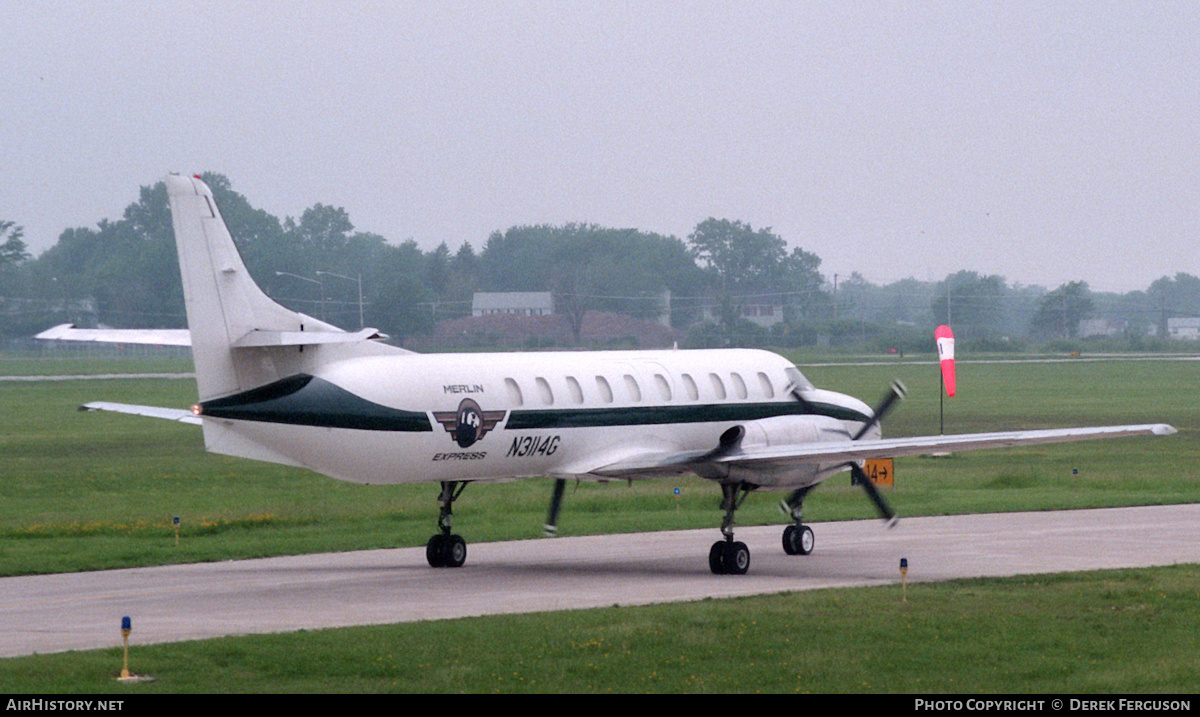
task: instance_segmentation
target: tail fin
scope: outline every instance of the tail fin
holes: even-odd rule
[[[166,179],[183,285],[184,296],[200,400],[207,400],[258,387],[318,363],[319,349],[303,354],[305,345],[354,344],[369,346],[367,339],[380,337],[372,328],[353,334],[283,306],[268,297],[251,279],[218,210],[210,188],[199,178],[172,174]],[[378,349],[370,348],[367,353],[379,353]]]

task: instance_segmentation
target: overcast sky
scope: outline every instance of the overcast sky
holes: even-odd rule
[[[491,232],[520,224],[587,222],[685,237],[708,216],[746,221],[819,255],[827,277],[858,272],[877,284],[909,277],[938,280],[961,268],[1049,288],[1084,279],[1096,290],[1139,290],[1160,276],[1200,272],[1200,5],[1192,2],[615,2],[347,2],[319,1],[63,2],[7,0],[0,37],[0,218],[23,224],[33,254],[46,250],[64,229],[118,218],[139,191],[171,171],[223,173],[251,203],[283,218],[319,202],[346,208],[357,229],[431,248],[444,240],[454,251],[466,240],[480,250]]]

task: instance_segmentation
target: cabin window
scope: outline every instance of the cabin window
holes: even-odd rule
[[[515,380],[511,378],[505,378],[505,384],[510,401],[514,406],[519,406],[523,405],[523,398],[521,390],[519,386]]]
[[[737,398],[742,399],[746,399],[748,394],[746,384],[738,373],[732,373],[731,376],[734,392]]]
[[[640,402],[642,398],[640,388],[634,376],[627,374],[623,376],[626,388],[632,400],[636,402]]]
[[[722,400],[726,398],[727,395],[724,383],[718,375],[711,372],[710,377],[714,392],[718,400]]]
[[[759,372],[757,375],[764,395],[768,398],[774,398],[774,390],[768,376],[764,372]]]
[[[551,388],[547,380],[542,377],[536,377],[535,384],[540,400],[545,405],[552,405],[554,401]]]
[[[572,399],[577,404],[582,404],[584,400],[582,389],[580,384],[574,377],[568,376],[566,379],[567,386]]]
[[[660,374],[655,374],[654,379],[660,395],[661,399],[665,401],[670,401],[672,398],[672,393],[670,385],[666,378]]]
[[[613,403],[613,393],[611,387],[606,379],[602,376],[596,376],[596,384],[602,400],[606,403]]]
[[[681,378],[687,395],[690,400],[698,400],[699,396],[697,386],[693,378],[688,373],[682,373]]]

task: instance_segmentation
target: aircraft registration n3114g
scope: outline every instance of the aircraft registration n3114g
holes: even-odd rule
[[[735,512],[751,490],[781,490],[790,521],[781,535],[784,552],[800,556],[813,550],[813,531],[802,522],[802,503],[810,490],[834,473],[850,470],[886,521],[896,516],[859,467],[864,459],[1137,435],[1175,433],[1169,425],[1155,424],[883,439],[879,421],[904,390],[897,384],[875,410],[856,398],[814,387],[793,364],[773,352],[744,349],[419,355],[384,343],[373,328],[351,333],[275,303],[250,278],[207,186],[197,177],[171,175],[166,179],[185,297],[189,330],[152,332],[54,327],[38,338],[191,345],[200,401],[190,410],[96,402],[84,407],[200,424],[208,451],[307,468],[341,480],[381,484],[440,482],[438,528],[427,544],[427,560],[433,567],[459,567],[466,561],[466,542],[451,530],[452,504],[468,483],[531,477],[556,477],[546,529],[553,533],[566,479],[648,479],[690,472],[712,481],[723,491],[721,537],[709,550],[710,569],[717,574],[744,574],[750,566],[750,549],[734,538]]]

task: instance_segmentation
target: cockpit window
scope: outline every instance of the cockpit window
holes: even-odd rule
[[[790,392],[797,389],[802,391],[809,390],[814,388],[813,384],[803,375],[799,369],[793,366],[788,368],[784,371],[787,382],[786,392]]]

